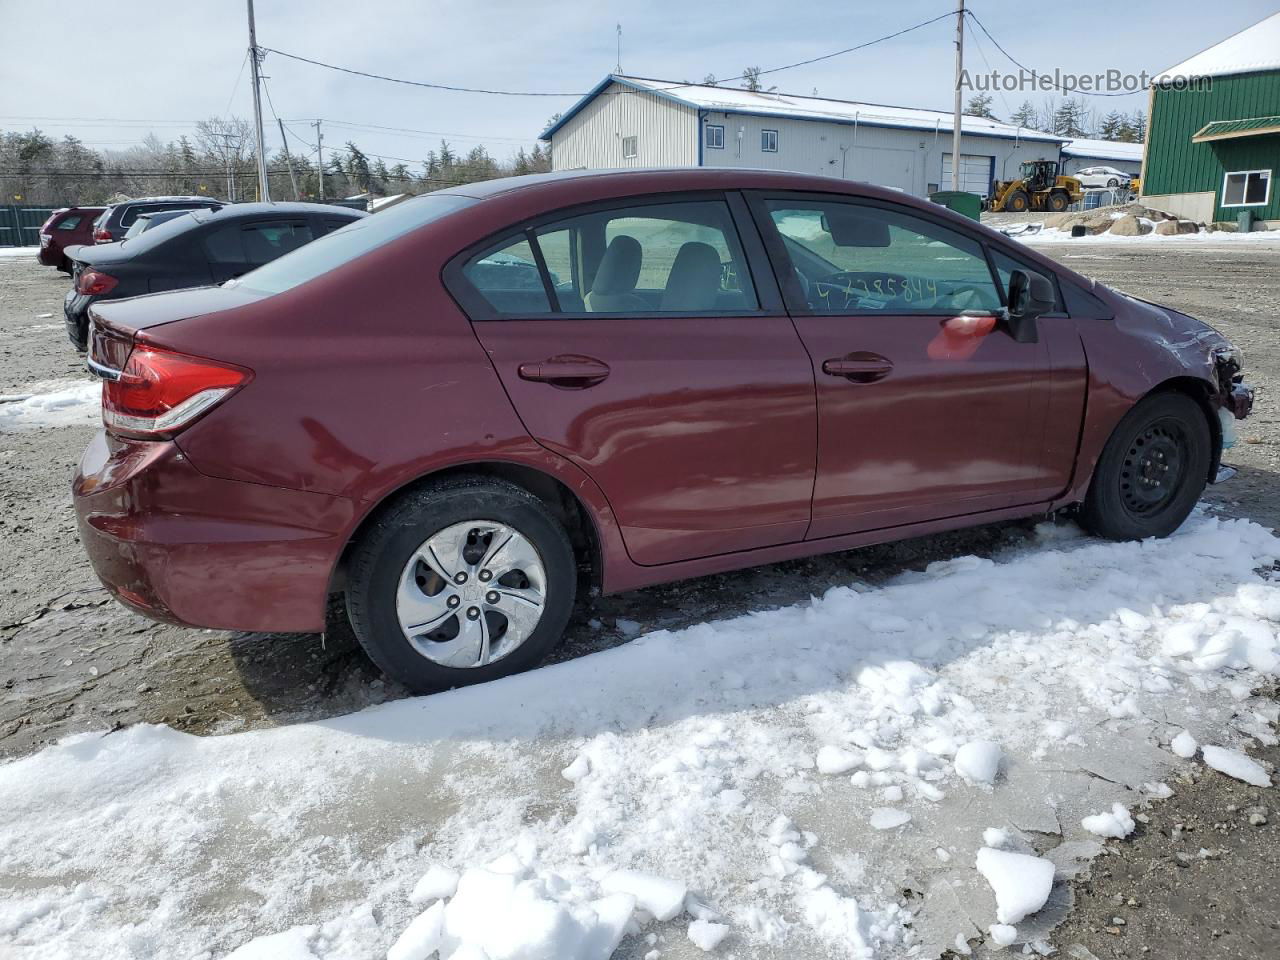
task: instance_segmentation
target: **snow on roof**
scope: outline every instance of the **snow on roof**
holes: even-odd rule
[[[1280,13],[1276,13],[1254,25],[1208,48],[1157,76],[1155,83],[1176,77],[1220,76],[1280,69]]]
[[[737,88],[682,83],[671,81],[611,74],[542,134],[543,139],[547,138],[612,82],[660,96],[701,110],[862,124],[870,126],[952,132],[952,112],[761,91],[755,92]],[[1061,143],[1061,137],[980,117],[962,116],[961,127],[964,134]]]
[[[1061,153],[1066,156],[1137,162],[1141,162],[1143,158],[1143,143],[1130,143],[1083,138],[1078,138],[1069,141],[1062,146]]]

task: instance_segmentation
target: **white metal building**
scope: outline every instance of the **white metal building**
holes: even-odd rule
[[[540,136],[551,143],[554,169],[696,166],[768,168],[819,174],[869,182],[921,196],[951,187],[952,114],[948,112],[609,75]],[[1063,138],[978,117],[962,118],[961,189],[986,196],[994,179],[1012,179],[1023,161],[1058,158]]]
[[[1141,174],[1144,144],[1119,142],[1082,138],[1065,142],[1061,149],[1063,173],[1070,174],[1087,167],[1098,166],[1110,166],[1136,177]]]

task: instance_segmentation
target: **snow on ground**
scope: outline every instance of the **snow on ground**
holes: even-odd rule
[[[1069,230],[1062,230],[1054,228],[1008,234],[1014,239],[1032,246],[1070,242],[1079,244],[1092,243],[1122,244],[1127,245],[1169,244],[1177,246],[1212,245],[1248,245],[1280,248],[1280,230],[1258,230],[1247,233],[1220,231],[1201,231],[1195,234],[1163,235],[1152,232],[1141,236],[1125,236],[1106,232],[1073,239]],[[1154,221],[1146,221],[1153,226]]]
[[[95,423],[101,416],[101,382],[94,380],[68,379],[52,381],[42,381],[31,384],[31,393],[0,395],[0,432],[6,432]]]
[[[1249,693],[1264,673],[1277,673],[1280,587],[1259,575],[1280,557],[1280,541],[1259,525],[1196,515],[1169,540],[1112,545],[1046,523],[1032,544],[991,558],[964,557],[900,575],[883,586],[837,585],[805,604],[644,636],[625,646],[482,686],[384,705],[334,720],[201,739],[155,725],[77,737],[0,768],[0,953],[24,958],[354,960],[448,960],[596,960],[720,956],[897,958],[934,955],[980,935],[1012,943],[1039,942],[1070,905],[1064,879],[1102,848],[1081,821],[1168,794],[1162,780],[1180,763],[1169,745],[1180,732],[1233,749],[1274,738],[1277,710]],[[1233,776],[1260,774],[1231,756],[1213,755]]]
[[[40,248],[38,246],[16,247],[4,247],[0,246],[0,259],[10,259],[29,258],[34,259],[38,256]]]

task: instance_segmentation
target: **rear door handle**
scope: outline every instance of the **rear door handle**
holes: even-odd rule
[[[823,372],[832,376],[843,377],[854,383],[871,383],[885,378],[893,371],[893,363],[886,358],[877,354],[864,352],[850,354],[844,357],[826,359],[822,365]]]
[[[611,371],[609,366],[603,362],[593,358],[570,356],[559,356],[536,362],[519,364],[518,374],[521,379],[537,382],[544,382],[566,387],[588,387],[599,383],[608,377]]]

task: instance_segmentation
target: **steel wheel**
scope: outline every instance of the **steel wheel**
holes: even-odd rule
[[[546,599],[546,576],[542,560],[529,540],[510,526],[493,521],[475,520],[452,524],[426,540],[412,555],[401,574],[396,597],[396,615],[406,638],[418,653],[435,663],[452,668],[483,667],[512,653],[531,635],[541,618]]]
[[[1152,424],[1133,440],[1127,452],[1120,475],[1121,501],[1127,511],[1136,518],[1156,515],[1172,501],[1179,489],[1188,457],[1188,439],[1182,425],[1175,420],[1165,419]]]

